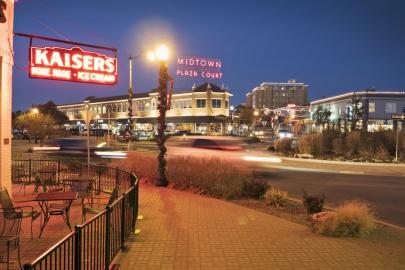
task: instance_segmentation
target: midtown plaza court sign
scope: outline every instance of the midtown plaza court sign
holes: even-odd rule
[[[177,63],[176,76],[185,77],[200,77],[210,79],[222,79],[223,73],[221,72],[222,64],[221,60],[217,59],[204,58],[198,57],[177,57]]]

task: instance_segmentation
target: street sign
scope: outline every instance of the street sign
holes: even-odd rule
[[[405,114],[392,114],[391,117],[391,119],[396,120],[405,120]]]

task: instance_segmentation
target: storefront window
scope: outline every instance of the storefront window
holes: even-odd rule
[[[206,106],[206,99],[196,99],[196,102],[197,108],[205,108]]]
[[[215,108],[221,108],[221,100],[219,99],[213,99],[212,102],[212,107]]]

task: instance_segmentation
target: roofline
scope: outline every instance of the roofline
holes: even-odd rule
[[[403,96],[405,99],[405,90],[389,91],[367,91],[363,90],[361,91],[356,91],[345,93],[338,95],[321,99],[310,102],[311,106],[314,105],[327,102],[335,101],[353,96],[354,95],[362,95],[375,96],[379,95],[396,96]]]

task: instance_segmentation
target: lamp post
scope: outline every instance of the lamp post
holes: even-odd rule
[[[165,45],[160,45],[155,51],[147,53],[150,60],[158,60],[160,67],[159,71],[158,104],[159,115],[157,119],[158,123],[158,128],[157,143],[159,148],[158,163],[158,177],[155,182],[155,186],[167,186],[168,184],[166,173],[166,162],[165,155],[167,151],[165,145],[166,137],[164,133],[166,126],[165,120],[167,108],[167,84],[169,80],[167,61],[169,52],[167,47]]]
[[[129,135],[128,150],[130,150],[130,145],[133,135],[134,122],[133,115],[133,109],[132,111],[133,105],[133,61],[139,57],[144,53],[142,51],[141,53],[135,56],[130,55],[128,59],[129,61],[129,81],[128,100],[128,127]]]

